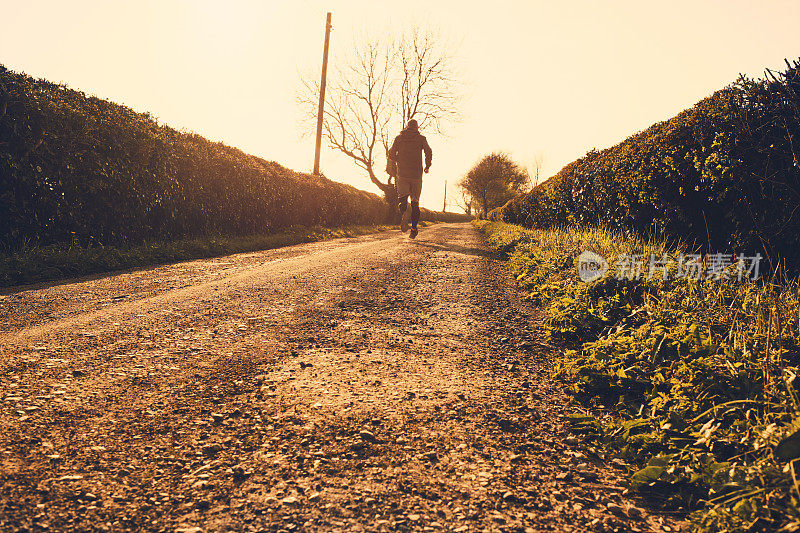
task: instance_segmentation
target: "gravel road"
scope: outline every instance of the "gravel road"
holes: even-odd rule
[[[396,231],[112,274],[1,293],[0,303],[0,531],[396,531],[677,531],[679,523],[642,509],[624,490],[625,464],[607,462],[587,450],[563,429],[563,414],[574,407],[548,372],[554,352],[538,339],[539,312],[523,302],[512,280],[469,224],[442,224],[423,229],[414,241]]]

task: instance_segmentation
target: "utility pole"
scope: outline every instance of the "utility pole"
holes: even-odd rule
[[[446,212],[447,198],[447,180],[445,180],[444,185],[444,192],[443,209],[443,213]]]
[[[328,11],[326,20],[324,46],[321,78],[316,137],[315,155],[313,173],[315,175],[319,175],[319,167],[324,110],[327,68],[329,45],[329,39],[331,27],[331,13]]]

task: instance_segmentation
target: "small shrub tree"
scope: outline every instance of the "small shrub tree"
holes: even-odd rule
[[[481,158],[458,184],[471,199],[470,203],[480,209],[481,217],[485,217],[489,211],[504,204],[511,199],[527,190],[530,180],[528,172],[515,163],[506,153],[496,152]]]

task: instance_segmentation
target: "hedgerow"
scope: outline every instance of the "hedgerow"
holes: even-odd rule
[[[219,235],[236,236],[266,234],[297,226],[336,226],[385,223],[390,215],[384,200],[375,195],[321,177],[298,173],[231,147],[162,125],[153,116],[49,82],[10,71],[0,66],[0,249],[11,250],[62,243],[84,245],[130,245],[154,239],[167,240]],[[435,220],[459,215],[433,213],[424,210],[423,219]]]
[[[794,383],[800,366],[800,285],[797,280],[754,283],[732,276],[728,279],[675,279],[673,267],[664,275],[631,279],[619,275],[619,254],[674,255],[682,252],[657,241],[648,241],[601,229],[574,229],[528,230],[499,222],[476,222],[494,248],[506,252],[510,268],[531,299],[547,311],[545,330],[551,341],[567,350],[554,364],[556,376],[565,380],[587,409],[567,416],[574,431],[582,435],[599,450],[616,454],[639,466],[630,474],[631,487],[665,508],[688,512],[694,528],[699,531],[795,531],[800,529],[800,489],[796,471],[800,457],[800,405]],[[587,283],[578,279],[576,258],[584,250],[591,250],[609,260],[609,270],[603,278]]]
[[[800,199],[800,62],[788,63],[785,71],[760,80],[742,78],[667,121],[660,122],[608,149],[591,151],[581,158],[567,165],[554,176],[527,194],[519,196],[489,214],[489,219],[540,228],[574,225],[597,225],[640,234],[681,239],[701,246],[707,251],[762,252],[773,267],[784,264],[793,269],[800,268],[800,213],[796,209]]]

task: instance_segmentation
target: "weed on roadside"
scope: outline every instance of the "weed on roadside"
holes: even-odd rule
[[[800,529],[800,488],[796,472],[800,455],[800,407],[794,383],[800,364],[800,285],[797,280],[760,281],[675,279],[674,275],[632,278],[617,275],[619,254],[676,255],[680,249],[599,229],[528,230],[506,224],[481,221],[475,223],[495,249],[507,255],[509,267],[530,300],[547,310],[546,334],[567,352],[554,364],[556,376],[569,382],[571,391],[588,409],[568,416],[573,429],[587,440],[639,466],[630,476],[631,487],[662,508],[687,512],[695,531],[796,531]],[[577,256],[586,249],[609,259],[609,270],[603,278],[586,284],[577,275]],[[606,412],[609,416],[597,417],[587,412]]]
[[[178,240],[154,241],[132,246],[87,246],[63,244],[38,247],[31,247],[0,254],[0,287],[78,276],[115,270],[269,249],[335,238],[350,237],[387,230],[394,227],[373,225],[369,226],[350,226],[337,228],[313,227],[295,227],[279,233],[229,237],[223,236],[213,236]]]

